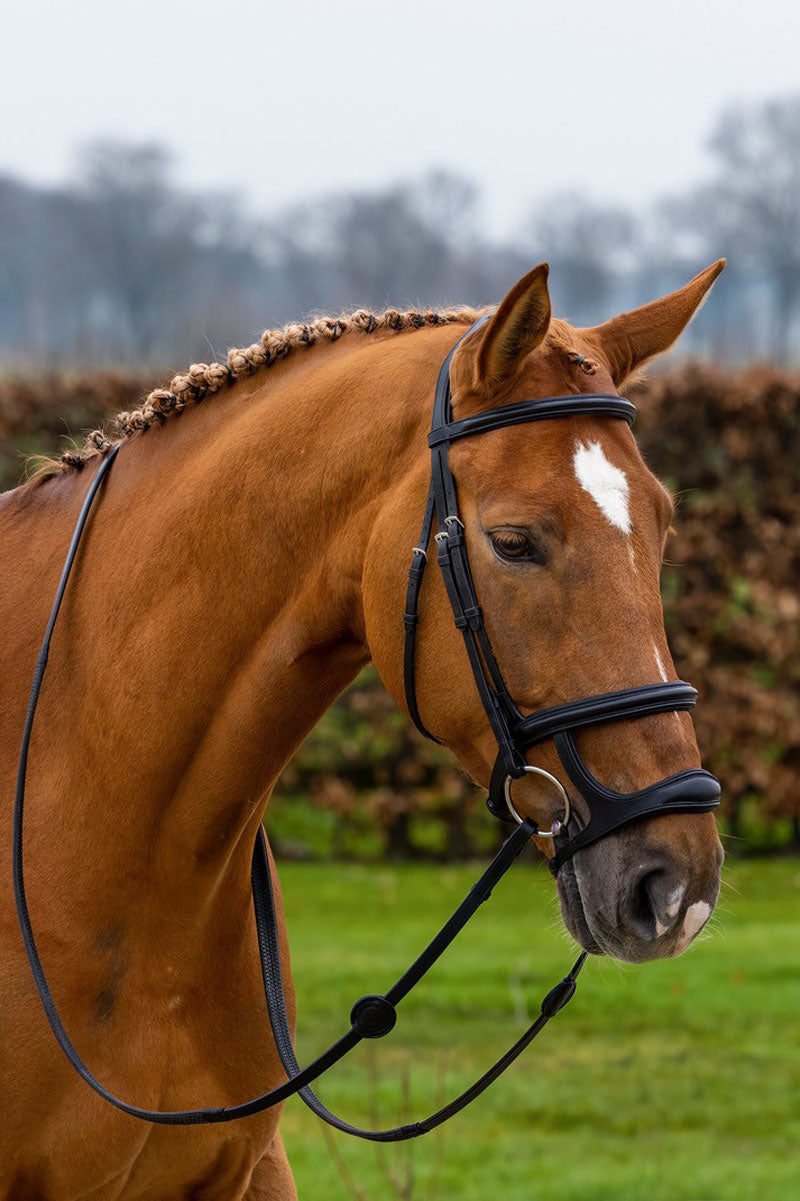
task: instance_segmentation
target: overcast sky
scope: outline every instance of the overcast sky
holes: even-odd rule
[[[486,191],[486,231],[508,233],[520,222],[531,200],[566,186],[635,204],[696,179],[707,166],[703,144],[717,111],[728,102],[800,91],[800,4],[795,0],[672,0],[657,4],[650,0],[428,0],[335,0],[280,3],[246,0],[3,0],[0,167],[44,182],[64,176],[76,145],[99,135],[161,140],[174,150],[186,184],[241,189],[253,207],[268,208],[341,187],[371,187],[442,165],[470,174]]]

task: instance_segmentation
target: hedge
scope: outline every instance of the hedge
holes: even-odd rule
[[[653,376],[633,391],[640,410],[638,437],[648,463],[678,495],[678,512],[662,581],[668,632],[679,673],[697,685],[703,698],[695,719],[706,765],[724,781],[724,816],[734,852],[739,838],[760,846],[800,846],[800,597],[800,376],[757,366],[738,373],[695,366]],[[370,670],[331,709],[284,772],[274,804],[276,827],[286,842],[341,854],[467,855],[484,849],[488,835],[474,791],[445,752],[422,741],[385,695]],[[0,379],[0,487],[18,482],[24,454],[60,449],[68,432],[78,433],[110,413],[133,404],[152,386],[153,379],[116,372]]]

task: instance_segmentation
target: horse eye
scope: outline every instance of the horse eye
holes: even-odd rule
[[[546,557],[542,549],[523,531],[512,529],[495,531],[491,535],[491,539],[494,550],[503,560],[518,562],[522,561],[536,563],[541,565],[546,562]]]

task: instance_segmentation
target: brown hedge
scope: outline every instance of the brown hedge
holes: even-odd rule
[[[794,817],[796,838],[800,802],[797,785],[800,750],[800,376],[757,366],[735,374],[695,366],[679,373],[655,376],[640,394],[639,439],[649,463],[680,495],[675,534],[669,543],[663,588],[671,643],[680,672],[699,686],[703,702],[697,712],[698,734],[709,766],[724,780],[729,815],[735,828],[744,802],[755,798],[765,818]]]
[[[796,782],[800,758],[800,376],[756,366],[737,374],[696,366],[654,376],[634,390],[640,409],[638,435],[647,460],[679,497],[675,532],[668,547],[664,594],[669,634],[679,672],[699,687],[698,731],[707,764],[724,780],[727,816],[735,832],[755,810],[766,827],[800,830],[800,802]],[[410,822],[432,814],[449,834],[470,829],[475,795],[439,750],[424,744],[380,695],[377,683],[368,673],[322,722],[285,774],[282,791],[308,795],[317,806],[342,816],[367,813],[387,844],[400,852],[411,847]],[[152,384],[152,379],[115,371],[74,376],[45,375],[0,381],[0,486],[10,487],[20,479],[22,454],[63,449],[65,434],[78,435],[112,412],[133,405]],[[460,849],[469,850],[470,837],[460,836]]]
[[[82,444],[84,433],[115,413],[135,405],[153,385],[152,377],[117,371],[98,371],[81,373],[48,373],[0,378],[0,490],[12,488],[21,480],[27,456],[34,454],[58,455],[71,446],[73,440]]]

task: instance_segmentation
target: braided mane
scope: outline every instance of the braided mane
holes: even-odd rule
[[[400,332],[410,329],[449,324],[471,325],[477,318],[481,310],[465,307],[451,310],[408,311],[388,310],[376,314],[364,309],[339,317],[322,316],[308,323],[293,323],[277,330],[267,330],[250,347],[229,349],[225,362],[191,364],[185,374],[175,375],[167,388],[154,389],[135,410],[121,412],[106,425],[88,433],[83,449],[68,450],[59,457],[38,459],[39,466],[31,478],[35,483],[70,469],[80,470],[92,458],[107,453],[114,444],[166,422],[169,418],[182,412],[191,404],[200,402],[243,377],[247,377],[284,359],[294,352],[309,349],[319,342],[334,342],[346,334],[369,335],[378,331]]]

